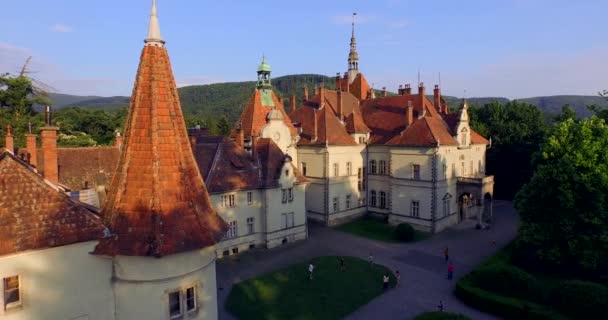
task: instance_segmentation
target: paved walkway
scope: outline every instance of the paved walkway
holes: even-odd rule
[[[255,251],[219,261],[217,267],[219,320],[236,319],[223,308],[232,284],[271,271],[318,256],[331,255],[341,255],[354,256],[366,259],[371,251],[375,261],[401,273],[401,287],[392,290],[376,298],[347,317],[347,319],[410,319],[422,312],[435,310],[440,300],[443,300],[446,311],[462,313],[476,320],[498,319],[466,306],[453,296],[454,287],[457,279],[514,238],[517,230],[518,217],[510,202],[495,201],[494,206],[495,224],[491,230],[474,230],[475,221],[468,220],[441,233],[427,240],[410,244],[394,244],[371,240],[323,227],[310,227],[308,240],[276,249]],[[447,246],[455,267],[455,280],[451,281],[446,280],[446,265],[443,259],[443,250]],[[494,239],[496,246],[491,245]]]

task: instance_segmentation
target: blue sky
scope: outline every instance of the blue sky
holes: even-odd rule
[[[275,76],[300,73],[317,73],[329,75],[345,71],[349,46],[351,13],[358,12],[356,31],[361,70],[375,87],[396,91],[399,84],[416,83],[418,69],[428,88],[438,82],[440,72],[443,94],[461,96],[489,96],[524,97],[561,94],[595,94],[601,89],[608,89],[608,44],[606,40],[608,0],[459,0],[411,1],[407,0],[345,1],[243,1],[157,0],[162,34],[166,41],[178,85],[203,84],[217,82],[253,80],[262,54],[266,55]],[[148,24],[151,0],[55,0],[51,1],[31,0],[3,1],[0,23],[0,72],[17,73],[27,56],[32,56],[31,76],[47,85],[56,92],[105,96],[130,94]]]

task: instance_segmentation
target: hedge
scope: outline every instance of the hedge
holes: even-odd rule
[[[406,223],[401,223],[396,227],[395,232],[396,238],[400,241],[405,242],[409,242],[414,240],[415,238],[415,232],[414,228],[410,225]]]
[[[458,314],[446,312],[428,312],[419,315],[413,320],[470,320],[472,319],[461,314]]]
[[[549,302],[557,310],[571,317],[583,319],[600,319],[604,317],[608,314],[608,288],[600,284],[589,282],[574,280],[562,281],[557,285],[553,287],[549,296]]]
[[[558,313],[552,309],[535,303],[522,300],[515,298],[506,297],[486,291],[475,286],[472,282],[469,274],[458,281],[455,291],[455,295],[466,304],[470,305],[474,308],[493,314],[497,315],[504,319],[523,320],[523,319],[534,320],[568,320],[568,318]]]
[[[543,302],[543,288],[539,281],[533,276],[523,270],[513,266],[502,264],[484,266],[472,272],[470,279],[474,285],[484,290],[506,296],[539,302]]]

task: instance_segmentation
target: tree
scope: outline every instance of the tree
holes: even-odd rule
[[[571,108],[569,104],[565,104],[567,105],[562,106],[562,113],[556,116],[552,119],[556,122],[563,122],[569,119],[576,119],[576,111],[572,108]]]
[[[503,105],[496,100],[482,107],[472,107],[469,112],[473,129],[484,136],[492,138],[492,146],[487,153],[487,173],[496,176],[495,196],[504,199],[511,199],[524,183],[532,177],[533,168],[530,160],[533,154],[539,150],[540,145],[544,138],[547,128],[542,112],[536,106],[516,101],[511,101]]]
[[[602,268],[608,268],[608,152],[608,127],[602,119],[594,117],[579,121],[568,119],[556,125],[551,135],[543,145],[541,151],[534,160],[536,169],[532,178],[518,193],[515,199],[515,205],[521,216],[522,222],[520,228],[520,249],[526,259],[539,262],[543,265],[571,271],[588,272],[598,271]]]
[[[219,135],[227,136],[230,134],[231,128],[231,127],[226,117],[224,116],[223,115],[217,123],[217,131]]]

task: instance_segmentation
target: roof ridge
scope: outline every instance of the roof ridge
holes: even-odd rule
[[[205,180],[205,184],[208,184],[211,180],[213,173],[214,170],[217,164],[220,154],[222,150],[223,141],[220,141],[220,142],[216,144],[216,151],[213,158],[212,163],[209,169],[209,171]]]

